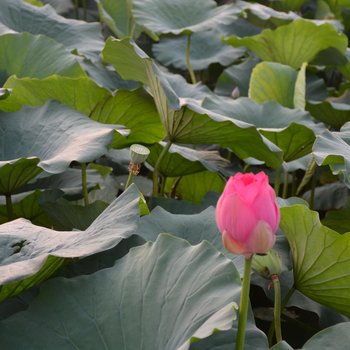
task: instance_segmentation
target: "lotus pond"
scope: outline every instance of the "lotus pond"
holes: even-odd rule
[[[273,249],[266,255],[254,254],[244,350],[350,349],[350,52],[348,41],[350,30],[349,1],[319,0],[221,1],[197,0],[0,0],[0,349],[5,350],[105,349],[132,350],[224,350],[240,348],[236,341],[245,257],[225,250],[217,224],[215,207],[228,179],[236,174],[265,172],[277,198],[280,220]]]

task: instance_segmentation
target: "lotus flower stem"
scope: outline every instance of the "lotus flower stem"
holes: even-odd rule
[[[87,206],[89,203],[88,193],[87,184],[87,167],[86,163],[82,163],[81,165],[82,179],[82,189],[84,201],[84,205]]]
[[[11,194],[6,194],[5,199],[6,197],[6,204],[8,220],[10,221],[14,218],[13,211],[13,206],[12,201]]]
[[[271,278],[273,283],[274,291],[274,322],[276,335],[276,339],[277,343],[281,341],[282,341],[281,322],[281,290],[278,275],[273,275]]]
[[[249,303],[250,281],[251,269],[252,265],[253,255],[245,259],[244,271],[242,288],[240,301],[239,312],[238,329],[236,339],[236,350],[243,350],[245,341],[245,333],[247,320],[247,316]]]
[[[158,193],[159,182],[158,184],[159,168],[161,163],[168,151],[171,146],[172,143],[169,139],[167,143],[165,146],[159,156],[154,167],[153,174],[153,191],[152,195],[155,196],[157,196],[159,192]]]
[[[187,36],[186,54],[186,62],[188,70],[192,84],[196,84],[196,79],[191,62],[190,57],[191,36],[192,33],[189,33]]]

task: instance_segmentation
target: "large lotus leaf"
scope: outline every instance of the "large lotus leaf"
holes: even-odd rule
[[[81,77],[73,78],[56,75],[51,75],[45,79],[27,78],[19,78],[12,76],[7,80],[4,86],[11,89],[12,93],[10,97],[4,101],[0,101],[0,109],[7,111],[14,111],[20,109],[23,105],[38,106],[44,104],[47,100],[52,99],[56,100],[88,115],[89,115],[99,102],[111,95],[107,90],[97,85],[94,81],[87,77]]]
[[[268,164],[273,167],[279,166],[281,162],[281,150],[260,134],[254,125],[239,121],[216,113],[201,107],[194,103],[188,102],[186,108],[182,108],[177,116],[176,120],[178,123],[175,133],[174,142],[188,144],[218,144],[225,148],[230,148],[236,155],[242,159],[252,157],[264,161]]]
[[[114,34],[120,38],[122,38],[130,36],[132,32],[132,28],[135,24],[131,15],[131,2],[127,0],[96,0],[98,8],[100,17],[100,21],[104,23]]]
[[[101,124],[93,121],[84,115],[58,103],[53,101],[39,108],[24,108],[20,111],[9,114],[5,113],[0,114],[0,120],[1,130],[0,134],[3,141],[3,146],[0,151],[0,159],[3,160],[1,165],[10,164],[14,159],[36,157],[40,159],[38,166],[46,171],[50,173],[59,173],[65,171],[69,166],[72,161],[85,162],[89,162],[93,161],[107,153],[109,146],[113,140],[115,131],[118,126]],[[12,140],[16,140],[15,144]]]
[[[121,78],[117,72],[113,68],[108,65],[106,65],[101,61],[92,61],[85,57],[81,56],[77,56],[77,60],[78,60],[81,66],[90,78],[96,82],[100,86],[109,89],[110,91],[114,91],[120,89],[131,90],[135,89],[139,87],[139,83],[132,81],[127,81]]]
[[[237,323],[234,323],[233,329],[229,330],[230,331],[217,332],[208,338],[202,339],[195,343],[191,344],[190,350],[232,350],[234,347],[235,340],[237,336]],[[256,327],[253,315],[248,315],[247,325],[245,331],[245,339],[244,350],[268,350],[268,341],[265,333]]]
[[[161,174],[167,177],[171,176],[172,177],[187,175],[205,170],[226,172],[230,172],[230,162],[219,155],[217,151],[198,150],[183,146],[172,144],[164,158],[163,158],[159,168]],[[150,154],[147,159],[147,163],[148,163],[154,166],[161,152],[165,146],[164,142],[152,145],[150,148]]]
[[[249,97],[259,103],[264,103],[272,100],[280,104],[285,107],[294,108],[294,89],[297,77],[297,71],[289,66],[274,62],[262,62],[257,64],[253,70],[251,76],[249,90]]]
[[[3,71],[7,77],[14,74],[20,77],[26,77],[43,78],[55,74],[66,76],[75,77],[84,75],[83,71],[72,54],[68,53],[62,44],[58,43],[52,39],[41,35],[33,35],[29,33],[23,33],[19,34],[7,34],[0,36],[0,46],[2,49],[0,52],[0,72]]]
[[[198,244],[204,240],[209,241],[217,249],[233,261],[238,271],[243,275],[244,259],[240,256],[231,254],[223,247],[221,235],[217,227],[215,217],[215,208],[211,206],[205,210],[197,214],[189,215],[177,214],[173,214],[160,207],[156,207],[150,214],[141,218],[137,232],[137,234],[147,241],[155,241],[159,234],[166,232],[187,240],[193,245]]]
[[[67,258],[80,258],[94,254],[101,251],[107,250],[117,245],[123,238],[127,238],[135,231],[139,215],[138,203],[139,199],[139,193],[136,187],[132,186],[118,198],[84,231],[56,231],[31,224],[28,220],[20,219],[0,225],[0,258],[1,262],[0,269],[0,300],[3,300],[35,285],[51,276]]]
[[[26,185],[22,190],[25,191],[30,191],[38,189],[45,190],[54,190],[59,189],[66,198],[73,199],[78,199],[82,198],[82,172],[80,168],[68,168],[67,170],[61,173],[57,174],[50,174],[44,173],[40,174],[37,178]],[[86,186],[89,191],[97,187],[104,179],[97,170],[87,168],[86,172],[87,176],[86,181]]]
[[[257,3],[241,2],[241,6],[244,10],[249,21],[253,23],[258,26],[265,27],[272,27],[270,26],[276,27],[290,22],[296,20],[300,18],[296,13],[292,12],[288,12],[277,11],[270,7]],[[293,0],[294,4],[298,1]]]
[[[196,246],[191,246],[187,241],[168,235],[161,235],[155,243],[149,243],[133,249],[111,268],[101,270],[93,274],[69,279],[59,278],[48,281],[41,289],[39,296],[34,300],[26,311],[13,315],[2,322],[0,337],[6,348],[27,349],[37,349],[39,345],[44,348],[57,349],[89,348],[97,349],[102,348],[158,350],[169,349],[188,350],[192,338],[205,338],[217,330],[229,329],[235,316],[234,302],[238,298],[240,287],[240,277],[231,262],[205,241]]]
[[[111,63],[121,76],[125,79],[134,79],[150,86],[162,123],[172,141],[179,143],[202,144],[218,144],[224,147],[229,147],[241,158],[253,157],[265,161],[272,166],[279,166],[281,162],[279,154],[280,150],[259,134],[253,125],[233,120],[210,111],[199,106],[193,98],[187,100],[178,96],[178,79],[174,85],[168,74],[164,74],[154,65],[149,57],[134,44],[126,40],[117,40],[109,39],[103,51],[104,59]],[[202,99],[208,94],[201,91]]]
[[[160,120],[158,113],[152,98],[141,89],[131,91],[127,91],[119,90],[112,96],[100,101],[93,110],[90,115],[91,119],[101,123],[116,124],[121,124],[130,129],[130,134],[125,137],[120,137],[114,140],[113,146],[119,148],[128,146],[134,143],[152,143],[157,142],[163,139],[165,135],[165,131]]]
[[[317,137],[315,143],[313,147],[313,154],[318,165],[329,165],[331,169],[334,174],[343,174],[347,186],[350,186],[350,123],[346,123],[341,129],[340,132],[331,132],[327,130],[323,133]]]
[[[219,77],[215,88],[215,92],[220,95],[231,96],[234,88],[237,87],[239,90],[239,96],[243,96],[247,97],[249,88],[250,78],[253,69],[259,61],[257,57],[252,55],[245,60],[241,63],[236,65],[233,65],[225,69]]]
[[[43,170],[37,166],[41,159],[34,157],[29,157],[27,158],[23,158],[15,159],[7,161],[0,161],[0,194],[5,195],[10,195],[18,190],[28,182],[37,176],[37,175]],[[5,159],[2,156],[1,159]]]
[[[200,203],[207,194],[209,192],[216,192],[220,193],[223,191],[225,184],[225,180],[218,173],[207,171],[203,171],[192,174],[183,176],[179,178],[167,178],[165,190],[170,193],[174,193],[176,197],[185,200],[196,203]]]
[[[217,6],[216,2],[212,0],[190,0],[192,1],[182,0],[175,1],[169,0],[133,0],[133,14],[137,23],[156,35],[170,33],[177,35],[183,33],[202,32],[209,29],[215,28],[219,25],[229,24],[235,20],[237,14],[241,11],[237,6],[229,5]]]
[[[41,208],[39,205],[39,200],[43,193],[38,189],[13,205],[13,213],[12,218],[24,218],[31,221],[33,224],[48,227],[52,227],[52,221]],[[5,205],[0,205],[0,223],[2,224],[9,221],[7,209]]]
[[[0,35],[7,31],[16,32],[27,32],[35,35],[42,34],[53,39],[57,42],[63,44],[67,51],[77,50],[79,54],[82,54],[95,60],[99,59],[99,54],[103,47],[103,39],[100,25],[96,23],[89,23],[65,18],[61,16],[50,6],[40,7],[31,6],[20,0],[0,0],[0,5],[1,9],[0,16],[0,23],[4,25],[0,30]],[[47,49],[46,55],[51,49]]]
[[[192,34],[191,38],[190,55],[191,64],[194,70],[203,70],[209,67],[210,64],[219,63],[224,66],[228,66],[244,54],[244,49],[240,48],[233,48],[227,45],[224,45],[220,39],[220,33],[215,30],[211,30]],[[183,37],[168,38],[161,39],[160,44],[153,45],[152,50],[155,58],[163,64],[167,66],[171,65],[178,69],[187,70],[186,55],[187,38],[182,36]]]
[[[245,122],[255,126],[267,138],[283,150],[283,159],[288,162],[299,158],[309,153],[315,139],[315,135],[320,134],[325,128],[321,125],[314,122],[308,113],[299,109],[291,109],[285,108],[272,101],[261,105],[247,98],[241,98],[234,100],[228,98],[223,97],[215,99],[209,98],[204,100],[203,106],[208,109],[237,121]]]
[[[320,51],[330,48],[334,48],[342,54],[344,54],[347,47],[347,39],[345,34],[339,34],[333,25],[327,23],[320,25],[315,24],[309,21],[301,20],[296,20],[289,24],[279,27],[275,30],[266,29],[261,34],[250,37],[240,38],[233,36],[224,41],[233,46],[245,46],[251,50],[264,61],[269,61],[278,62],[292,67],[296,69],[300,68],[304,62],[311,62]]]
[[[294,268],[293,268],[295,284],[296,288],[311,299],[330,307],[348,316],[350,315],[350,276],[348,272],[350,268],[350,234],[340,234],[322,225],[319,219],[317,212],[312,211],[305,206],[301,205],[296,206],[281,208],[281,227],[285,234],[291,247]]]
[[[74,204],[71,204],[68,200],[60,199],[55,202],[48,202],[40,205],[42,209],[50,218],[53,223],[52,227],[56,230],[65,231],[69,231],[75,229],[86,230],[97,217],[108,207],[108,203],[98,200],[86,206],[82,206]]]
[[[350,322],[343,322],[345,323],[340,323],[333,326],[325,329],[319,332],[312,337],[303,345],[302,350],[307,350],[330,349],[335,349],[335,347],[339,349],[345,349],[348,347],[350,340]]]
[[[350,221],[349,223],[350,210],[348,207],[336,210],[331,210],[326,213],[325,217],[322,221],[323,225],[324,225],[340,233],[343,233],[350,232]]]
[[[323,122],[335,128],[339,128],[346,123],[350,121],[350,106],[349,104],[334,102],[331,100],[326,100],[322,102],[308,101],[306,108],[314,118]]]

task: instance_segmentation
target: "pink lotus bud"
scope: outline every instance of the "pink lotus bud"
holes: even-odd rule
[[[274,191],[268,182],[268,178],[263,171],[257,174],[249,173],[245,174],[239,173],[229,179],[221,196],[218,201],[216,211],[216,221],[219,229],[222,234],[223,242],[226,249],[232,253],[237,254],[242,254],[248,257],[255,253],[263,254],[270,250],[273,246],[275,242],[275,234],[279,226],[280,214]]]

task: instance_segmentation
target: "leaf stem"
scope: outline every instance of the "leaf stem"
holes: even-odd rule
[[[250,281],[251,273],[251,269],[253,257],[252,254],[249,258],[245,258],[244,272],[243,279],[241,295],[240,302],[239,312],[238,329],[236,339],[236,345],[235,350],[243,350],[245,341],[245,333],[249,303]]]
[[[74,0],[74,4],[75,18],[78,19],[79,19],[79,0]]]
[[[86,0],[82,0],[83,8],[83,17],[86,22],[87,20],[87,2]]]
[[[283,187],[282,198],[287,198],[288,192],[288,185],[289,175],[288,171],[285,171],[284,174],[284,180]]]
[[[279,193],[280,184],[281,168],[280,168],[276,170],[275,175],[274,190],[277,197]]]
[[[128,20],[128,37],[132,39],[134,35],[136,25],[135,27],[135,25],[133,16],[132,11],[132,0],[127,0],[127,4]]]
[[[281,320],[281,292],[280,283],[278,275],[273,275],[271,278],[273,283],[274,291],[274,321],[276,336],[276,341],[277,343],[281,341],[282,341]]]
[[[286,305],[293,294],[295,290],[295,288],[293,285],[288,291],[283,300],[281,304],[281,310],[280,314],[282,313]],[[270,348],[273,344],[273,337],[275,333],[275,324],[276,323],[272,322],[270,327],[268,331],[268,341]]]
[[[309,205],[311,210],[313,210],[314,207],[315,193],[317,182],[317,168],[315,168],[311,182],[310,198]]]
[[[192,33],[189,33],[187,36],[186,54],[186,62],[188,70],[192,84],[196,84],[196,79],[191,62],[190,58],[190,54],[191,38]]]
[[[131,185],[133,178],[134,175],[133,172],[129,170],[129,175],[125,186],[125,190]]]
[[[89,202],[87,184],[87,164],[85,163],[81,163],[81,167],[82,185],[82,189],[84,201],[84,205],[87,206],[88,206]]]
[[[153,191],[152,195],[155,196],[157,196],[159,192],[158,191],[159,184],[158,182],[159,172],[159,168],[161,163],[163,159],[167,153],[170,147],[171,147],[172,141],[168,140],[165,146],[161,152],[158,158],[154,167],[153,174]]]
[[[6,204],[8,220],[9,221],[13,220],[14,216],[13,211],[13,205],[12,201],[11,194],[6,194],[5,196],[6,200]]]

